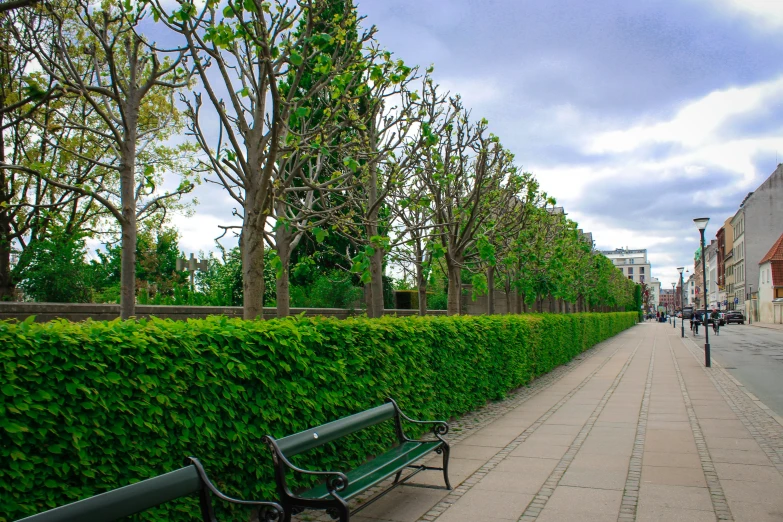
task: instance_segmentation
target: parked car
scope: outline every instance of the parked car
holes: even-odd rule
[[[725,314],[726,323],[731,324],[731,323],[744,324],[745,320],[744,316],[741,311],[735,311],[730,311]]]
[[[682,312],[680,311],[681,312],[677,312],[676,317],[678,318],[682,318]]]
[[[721,312],[719,312],[719,316],[720,318],[719,322],[720,326],[724,326],[726,323],[725,314]],[[708,315],[707,322],[708,326],[713,324],[713,320],[711,316],[713,312],[709,312]]]

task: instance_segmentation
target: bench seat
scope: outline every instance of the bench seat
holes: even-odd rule
[[[346,473],[349,480],[349,486],[344,490],[340,492],[341,496],[347,500],[359,494],[382,481],[391,475],[396,473],[429,453],[434,451],[441,445],[441,441],[425,442],[414,441],[405,442],[355,469]],[[326,485],[323,484],[298,495],[303,498],[316,499],[330,498],[330,494]]]
[[[277,439],[270,435],[265,436],[264,440],[272,452],[279,499],[284,511],[283,522],[290,522],[293,515],[305,509],[323,509],[333,518],[339,518],[341,522],[350,522],[350,517],[368,506],[396,487],[404,485],[434,487],[407,483],[413,476],[425,470],[442,471],[446,489],[451,489],[448,477],[448,465],[450,448],[443,436],[448,433],[448,424],[443,421],[424,421],[411,419],[402,412],[393,399],[389,398],[385,404]],[[339,452],[339,441],[345,437],[387,421],[393,421],[397,442],[392,448],[354,469],[324,470],[308,470],[297,467],[288,459],[334,441]],[[321,479],[321,484],[301,493],[292,491],[288,486],[288,473],[307,475]],[[393,483],[359,505],[351,512],[348,505],[349,500],[390,477],[394,477]],[[431,427],[431,435],[418,441],[405,435],[404,424],[414,424],[418,430],[425,426]],[[431,453],[442,454],[443,465],[438,467],[415,463]],[[403,476],[405,468],[411,470]]]

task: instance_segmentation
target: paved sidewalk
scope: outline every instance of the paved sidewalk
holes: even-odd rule
[[[754,322],[752,323],[748,323],[752,326],[753,326],[770,329],[779,330],[783,330],[783,324],[770,323],[758,322]]]
[[[392,521],[397,522],[434,521],[442,522],[511,521],[704,521],[727,520],[762,522],[783,520],[783,427],[715,362],[710,370],[703,367],[703,350],[667,323],[643,323],[605,342],[504,400],[454,422],[451,473],[453,492],[402,486],[351,518],[356,522]],[[424,472],[415,478],[421,483],[443,485],[439,472]]]

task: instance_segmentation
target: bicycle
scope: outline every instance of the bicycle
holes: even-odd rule
[[[719,335],[720,325],[720,319],[713,319],[713,330],[715,335]]]

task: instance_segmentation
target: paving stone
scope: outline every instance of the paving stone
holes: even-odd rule
[[[675,453],[663,452],[645,451],[643,458],[643,464],[646,466],[660,466],[686,468],[693,468],[701,470],[701,462],[698,453]]]
[[[723,480],[736,480],[756,482],[764,482],[772,484],[778,484],[783,488],[783,478],[777,470],[772,466],[764,466],[741,464],[721,463],[716,461],[715,468],[719,476]]]
[[[723,449],[719,448],[714,448],[710,450],[710,454],[714,462],[770,466],[773,464],[760,448],[756,450]]]
[[[701,467],[695,469],[693,468],[654,466],[644,466],[642,469],[642,475],[641,480],[642,484],[657,484],[679,486],[707,487],[707,485],[703,471]]]

